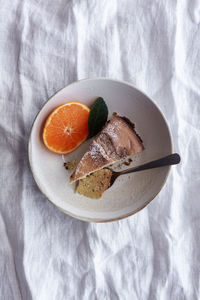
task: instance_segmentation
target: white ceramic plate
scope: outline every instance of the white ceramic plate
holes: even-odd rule
[[[113,186],[104,193],[101,199],[90,199],[74,193],[74,186],[69,183],[69,173],[63,166],[62,156],[54,154],[47,150],[42,141],[42,131],[44,123],[47,117],[57,106],[66,102],[75,101],[79,101],[84,103],[88,106],[92,105],[97,97],[102,96],[108,105],[110,118],[113,112],[117,112],[119,115],[128,117],[136,126],[136,130],[143,140],[145,149],[142,153],[133,156],[133,161],[130,167],[150,161],[172,153],[172,144],[169,129],[163,115],[153,102],[143,93],[130,84],[123,82],[107,79],[88,79],[79,81],[69,85],[58,92],[49,99],[39,112],[34,122],[29,139],[29,160],[33,175],[38,186],[44,195],[61,210],[72,216],[83,220],[90,221],[100,222],[117,220],[128,216],[138,211],[150,202],[159,192],[165,183],[170,167],[164,167],[126,175],[119,177]],[[66,161],[70,161],[74,159],[79,160],[87,148],[90,141],[87,141],[71,154],[65,156]]]

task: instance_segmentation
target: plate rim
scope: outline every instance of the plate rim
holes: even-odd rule
[[[57,94],[64,89],[74,84],[76,84],[82,81],[89,81],[100,80],[117,82],[128,86],[135,89],[136,90],[141,93],[148,98],[157,109],[161,115],[164,121],[168,131],[170,140],[170,149],[171,155],[173,152],[173,144],[172,137],[169,126],[165,117],[162,111],[161,110],[153,100],[150,96],[149,96],[142,90],[134,86],[134,84],[121,80],[105,77],[97,77],[93,78],[86,78],[78,80],[68,84],[54,93],[54,94],[49,97],[40,108],[38,112],[33,120],[29,133],[28,142],[28,158],[29,168],[31,172],[35,182],[40,192],[44,195],[47,200],[51,203],[58,209],[65,214],[77,219],[88,222],[101,223],[111,222],[121,220],[131,216],[137,213],[147,206],[160,192],[166,183],[166,182],[168,178],[171,167],[172,166],[168,166],[168,170],[166,174],[165,178],[160,188],[154,195],[151,199],[147,200],[144,204],[135,210],[130,212],[130,213],[114,218],[104,218],[106,219],[100,218],[90,218],[84,217],[74,214],[69,211],[65,210],[51,201],[47,196],[40,188],[39,184],[35,176],[32,168],[31,153],[31,137],[34,125],[37,118],[41,111],[48,102]]]

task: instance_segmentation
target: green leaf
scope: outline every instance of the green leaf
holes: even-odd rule
[[[93,137],[95,135],[99,132],[100,132],[103,127],[107,121],[108,115],[108,108],[103,98],[99,97],[96,101],[94,105],[92,107],[89,114],[88,124],[89,128],[89,138]]]

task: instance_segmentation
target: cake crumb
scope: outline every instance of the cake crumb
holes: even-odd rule
[[[113,116],[117,116],[117,112],[113,112]]]
[[[112,171],[108,169],[105,168],[97,171],[89,175],[85,178],[84,179],[80,179],[76,188],[76,192],[87,197],[96,199],[101,198],[101,197],[105,190],[109,188],[112,175]]]
[[[77,161],[75,160],[70,161],[72,162],[64,162],[64,166],[67,170],[72,171],[74,170],[77,164]]]
[[[129,158],[128,161],[123,162],[124,165],[129,166],[131,164],[132,160],[133,159]]]
[[[133,160],[130,158],[129,159],[125,161],[120,163],[120,164],[117,165],[117,168],[120,169],[124,166],[122,165],[129,166]]]

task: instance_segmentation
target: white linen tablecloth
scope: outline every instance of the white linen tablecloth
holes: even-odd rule
[[[196,0],[181,0],[106,0],[56,0],[1,0],[0,5],[0,110],[0,163],[1,167],[0,182],[0,300],[13,300],[112,299],[157,299],[165,300],[200,299],[200,47],[200,2]],[[28,167],[27,144],[30,129],[35,115],[47,99],[57,90],[74,81],[90,77],[109,77],[131,82],[151,96],[167,118],[172,133],[175,151],[182,155],[182,163],[177,167],[172,168],[167,183],[155,200],[138,214],[121,221],[104,224],[92,224],[80,221],[63,214],[47,201],[37,188]]]

